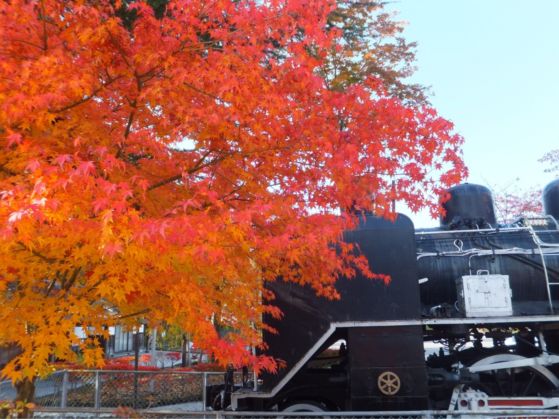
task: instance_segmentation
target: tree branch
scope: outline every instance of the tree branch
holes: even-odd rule
[[[132,110],[130,113],[126,127],[124,134],[124,138],[127,139],[130,133],[133,121],[136,111],[136,101],[133,101],[132,104]]]
[[[80,292],[80,297],[83,297],[87,295],[96,288],[103,282],[107,279],[107,276],[106,275],[102,275],[102,277],[93,284],[86,289],[81,293]]]
[[[188,83],[184,82],[183,84],[187,87],[199,93],[209,97],[215,100],[217,100],[223,103],[229,104],[230,103],[221,98],[213,94],[207,92],[192,85]]]
[[[21,43],[26,45],[31,46],[40,50],[44,50],[43,46],[25,40],[17,39],[13,39],[12,42]]]
[[[198,171],[222,161],[229,156],[234,155],[236,152],[231,152],[223,153],[221,156],[207,162],[203,163],[205,159],[213,150],[209,150],[203,155],[191,169],[185,172],[190,175],[195,173]],[[181,174],[177,174],[150,185],[147,189],[149,191],[173,182],[180,180],[183,176],[182,172]],[[257,149],[241,153],[244,156],[248,156],[252,154],[262,153],[272,151],[278,151],[288,149],[288,147],[271,147],[266,149]]]
[[[125,52],[120,44],[115,38],[111,31],[108,30],[109,37],[111,41],[115,47],[118,51],[128,68],[132,69],[133,67],[128,60]]]
[[[85,96],[81,99],[77,101],[58,109],[50,110],[48,112],[55,113],[61,113],[80,105],[90,100],[98,94],[102,90],[107,87],[114,82],[123,76],[116,76],[118,77],[110,78],[107,82],[100,84],[102,85],[95,89],[90,94]]]
[[[46,262],[50,264],[54,263],[58,260],[57,259],[48,257],[40,253],[33,249],[31,249],[24,244],[24,243],[20,241],[16,242],[25,250],[30,252],[31,253],[35,256],[40,258]]]
[[[69,291],[69,290],[75,282],[78,276],[81,271],[81,267],[77,267],[79,268],[75,268],[69,280],[64,284],[63,288],[66,292]]]
[[[44,0],[41,0],[40,19],[43,23],[43,31],[42,38],[43,46],[42,48],[45,53],[48,49],[48,39],[46,25],[46,18]]]
[[[1,165],[0,163],[0,172],[2,172],[10,176],[15,176],[19,174],[5,167],[5,165]]]
[[[53,288],[55,284],[57,279],[58,271],[57,272],[57,273],[53,279],[52,279],[47,288],[45,292],[45,296],[48,297]]]
[[[118,316],[119,319],[123,319],[133,317],[150,312],[152,310],[148,309],[144,309],[133,313]]]
[[[149,186],[147,189],[149,191],[165,185],[179,180],[182,178],[182,174],[178,174],[155,183]]]
[[[203,154],[196,163],[193,167],[186,172],[188,174],[192,174],[222,159],[223,158],[217,158],[206,163],[202,164],[212,151],[213,150],[209,150]],[[149,191],[165,185],[179,180],[184,176],[181,172],[180,174],[174,175],[168,178],[164,179],[149,186],[147,189]]]

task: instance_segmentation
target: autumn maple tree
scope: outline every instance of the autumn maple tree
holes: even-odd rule
[[[545,172],[559,174],[559,149],[553,149],[544,154],[540,160],[538,161],[547,165]]]
[[[403,36],[404,24],[385,9],[384,1],[338,0],[336,6],[327,16],[327,28],[336,28],[341,36],[334,38],[320,71],[331,89],[344,89],[353,84],[360,83],[372,76],[381,79],[389,94],[411,104],[427,104],[426,87],[409,82],[408,77],[413,75],[416,43],[405,41]]]
[[[533,217],[539,216],[543,213],[542,200],[542,190],[535,188],[531,189],[499,192],[495,193],[495,207],[497,218],[500,223],[507,224],[511,223],[524,216]]]
[[[523,216],[534,217],[541,216],[544,212],[543,208],[542,185],[524,189],[515,188],[513,191],[504,190],[495,192],[495,208],[499,222],[504,223],[511,223]],[[559,149],[553,149],[544,154],[538,161],[545,166],[544,171],[551,174],[559,175]]]
[[[95,1],[9,0],[0,4],[0,255],[0,344],[16,344],[21,352],[2,371],[16,383],[31,383],[35,377],[50,373],[50,358],[77,360],[71,346],[79,346],[83,362],[89,367],[104,363],[98,337],[107,335],[107,326],[120,322],[136,322],[139,316],[152,325],[165,321],[187,330],[197,346],[213,353],[219,361],[274,369],[274,360],[252,357],[244,348],[259,345],[262,313],[275,311],[262,284],[280,278],[313,287],[319,296],[336,297],[333,285],[340,275],[351,276],[357,268],[370,273],[364,261],[340,241],[342,231],[355,225],[355,216],[344,210],[354,206],[389,216],[392,199],[405,201],[413,209],[428,207],[436,214],[440,189],[459,181],[465,172],[460,153],[461,138],[452,132],[452,124],[418,101],[403,101],[392,93],[396,85],[371,71],[353,82],[332,87],[332,51],[343,51],[343,30],[328,22],[338,4],[323,0],[234,1],[178,0],[161,3],[157,9],[144,2]],[[73,331],[80,324],[90,337],[81,341]],[[224,337],[216,333],[216,321],[231,331]]]

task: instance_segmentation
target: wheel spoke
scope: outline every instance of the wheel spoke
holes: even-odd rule
[[[528,393],[528,391],[531,387],[536,377],[536,376],[535,372],[531,371],[529,371],[530,377],[530,379],[527,384],[523,390],[520,395],[522,396],[526,396]]]
[[[491,397],[533,397],[550,395],[552,391],[559,388],[555,383],[553,374],[542,367],[534,367],[527,366],[522,367],[488,370],[481,372],[477,383],[473,382],[470,386],[482,391]],[[524,357],[514,354],[497,354],[482,359],[470,365],[471,366],[495,364],[495,368],[501,362],[523,359]]]

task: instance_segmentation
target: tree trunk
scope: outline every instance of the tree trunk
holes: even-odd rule
[[[187,365],[187,335],[185,334],[182,335],[181,356],[181,367],[186,367]]]
[[[23,403],[23,410],[17,416],[21,418],[26,418],[30,417],[30,413],[28,408],[26,406],[27,403],[31,403],[34,401],[35,389],[35,378],[31,379],[26,379],[19,381],[15,383],[16,392],[16,396],[15,401]]]

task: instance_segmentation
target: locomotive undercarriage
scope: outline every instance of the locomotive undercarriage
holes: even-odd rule
[[[425,327],[426,360],[429,388],[429,396],[432,408],[439,409],[449,409],[474,410],[493,406],[511,408],[542,407],[557,407],[559,403],[559,356],[549,350],[547,341],[557,341],[557,330],[549,330],[543,325],[525,325],[519,326],[497,325],[474,327],[463,325],[459,327]]]
[[[553,323],[545,324],[461,324],[431,325],[426,318],[422,323],[428,395],[428,408],[439,410],[476,410],[490,407],[495,403],[502,408],[559,408],[559,356],[548,349],[548,342],[554,344],[559,339],[559,330],[551,328]],[[255,410],[257,405],[263,410],[284,410],[305,405],[307,410],[311,402],[325,410],[344,410],[344,397],[351,385],[350,368],[345,355],[337,354],[330,358],[324,358],[324,353],[334,353],[340,349],[332,343],[343,341],[350,351],[354,343],[351,331],[393,328],[393,322],[389,325],[382,322],[364,322],[349,324],[339,323],[331,336],[309,360],[292,381],[289,391],[282,391],[275,396],[252,400],[258,404],[240,399],[236,409]],[[402,324],[418,324],[410,321]],[[472,319],[463,319],[466,323]]]

